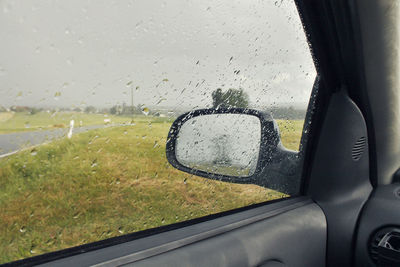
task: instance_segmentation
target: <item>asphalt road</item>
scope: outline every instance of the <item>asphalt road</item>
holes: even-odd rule
[[[49,130],[26,132],[22,132],[6,134],[0,134],[0,157],[5,156],[11,153],[16,152],[26,147],[42,144],[42,143],[49,142],[55,139],[65,137],[70,129],[68,128],[61,128],[59,129]],[[103,125],[94,125],[90,126],[74,128],[73,133],[74,134],[86,131],[93,129],[106,127]]]

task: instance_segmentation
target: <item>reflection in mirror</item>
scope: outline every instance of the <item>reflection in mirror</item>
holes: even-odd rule
[[[253,175],[257,166],[260,148],[261,132],[261,124],[259,118],[255,116],[246,114],[212,114],[195,117],[190,119],[183,124],[178,134],[175,148],[177,161],[184,166],[209,173],[238,177],[247,177]]]

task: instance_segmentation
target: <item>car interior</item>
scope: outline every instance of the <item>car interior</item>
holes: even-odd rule
[[[282,199],[253,205],[204,217],[146,230],[41,255],[9,263],[10,265],[73,266],[260,266],[400,266],[400,144],[400,1],[394,0],[295,0],[303,24],[317,71],[308,108],[299,152],[295,153],[282,147],[279,140],[279,130],[271,119],[254,110],[242,109],[204,109],[184,114],[176,120],[171,128],[167,142],[167,160],[177,169],[209,179],[238,183],[255,184],[278,190],[292,196]],[[257,163],[245,170],[250,173],[247,179],[238,180],[218,170],[184,163],[181,158],[193,152],[196,158],[201,148],[187,148],[186,154],[179,152],[179,142],[190,142],[183,140],[185,123],[191,119],[233,115],[254,116],[261,121],[261,150]],[[296,161],[293,171],[279,165],[282,159]],[[270,148],[267,143],[277,149],[275,161],[269,156]],[[250,141],[251,133],[245,133]],[[296,178],[301,176],[301,184]]]

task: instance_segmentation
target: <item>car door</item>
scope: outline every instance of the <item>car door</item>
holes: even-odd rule
[[[273,189],[282,193],[281,197],[275,200],[255,204],[176,223],[118,236],[13,262],[9,265],[80,266],[285,266],[351,266],[356,263],[364,267],[370,256],[366,256],[369,237],[375,229],[386,230],[378,235],[392,231],[398,219],[393,212],[398,196],[397,186],[391,185],[378,187],[369,200],[374,185],[370,177],[375,161],[375,147],[378,147],[375,129],[371,127],[373,113],[369,108],[364,79],[370,75],[364,72],[364,58],[359,49],[361,28],[365,31],[365,14],[346,1],[296,1],[297,7],[307,34],[318,73],[314,82],[303,126],[299,152],[285,150],[279,138],[284,134],[283,129],[276,130],[276,124],[255,109],[217,108],[200,111],[192,111],[177,119],[178,128],[172,127],[167,141],[167,157],[171,164],[181,170],[212,180],[242,184],[251,183]],[[182,131],[182,125],[190,120],[195,112],[197,116],[216,114],[253,115],[271,126],[261,141],[270,142],[274,132],[278,138],[272,155],[266,146],[267,155],[260,152],[258,162],[253,175],[248,179],[208,167],[199,172],[198,165],[184,165],[176,155],[176,151],[168,149],[172,139],[178,139],[179,135],[175,130]],[[250,129],[237,122],[232,128],[224,128],[227,136]],[[210,132],[214,129],[198,126],[199,130]],[[196,150],[199,159],[205,150]],[[381,11],[386,8],[383,4],[374,10]],[[147,107],[142,107],[143,113],[148,113]],[[383,215],[373,219],[378,211]],[[274,5],[280,5],[283,1],[275,1]],[[369,40],[364,40],[363,45],[369,44]],[[179,147],[173,142],[172,149]],[[229,150],[223,153],[236,154]],[[295,168],[288,167],[291,161]],[[191,148],[184,146],[190,154]],[[99,162],[91,161],[95,167]],[[133,82],[127,82],[130,89]],[[360,25],[358,19],[359,12],[361,19]],[[22,234],[26,228],[20,228]]]

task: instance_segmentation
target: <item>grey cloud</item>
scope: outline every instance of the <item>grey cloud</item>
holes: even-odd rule
[[[162,99],[161,105],[168,107],[183,106],[208,106],[211,102],[211,92],[218,87],[242,87],[249,94],[252,105],[257,106],[291,102],[305,106],[308,100],[315,72],[295,6],[292,1],[277,1],[278,6],[272,1],[234,1],[230,0],[212,1],[177,0],[159,1],[50,1],[18,1],[0,1],[0,34],[1,38],[0,69],[0,105],[74,106],[83,105],[107,106],[130,101],[128,82],[141,88],[134,93],[135,104],[155,105]],[[53,97],[57,92],[62,93],[58,100]],[[239,75],[234,74],[234,70],[241,70]],[[169,82],[162,82],[166,77]]]

